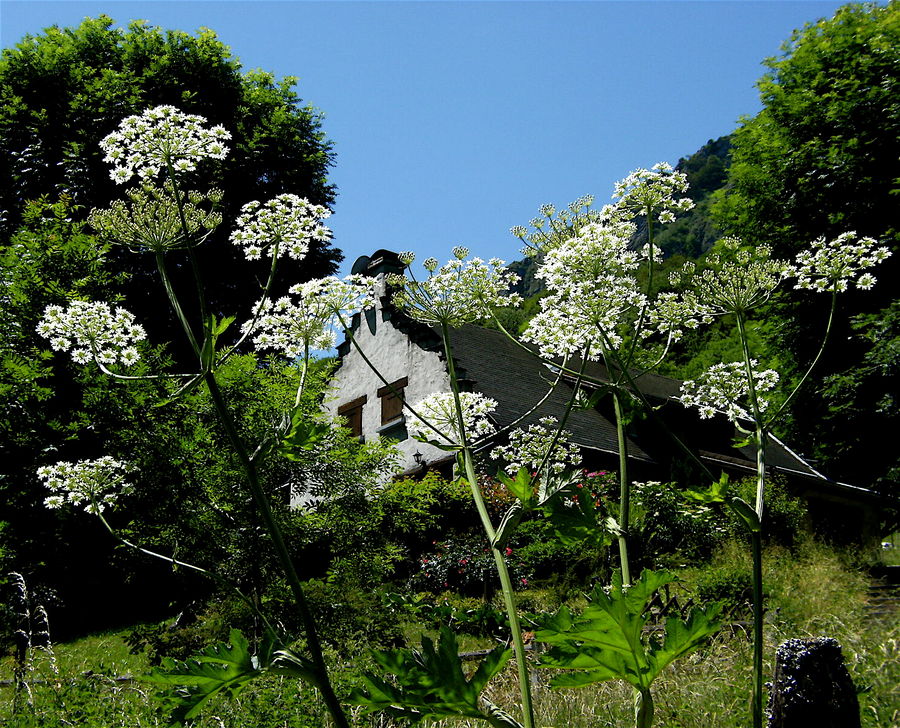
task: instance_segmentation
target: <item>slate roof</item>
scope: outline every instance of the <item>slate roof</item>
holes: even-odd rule
[[[513,342],[501,332],[472,325],[450,330],[451,345],[458,372],[470,389],[481,392],[497,401],[496,422],[501,427],[513,423],[544,397],[556,379],[556,375],[529,353]],[[598,411],[577,409],[571,412],[565,427],[572,434],[571,441],[579,446],[609,453],[618,453],[616,426]],[[561,382],[538,408],[522,420],[523,424],[536,423],[540,418],[552,415],[561,420],[572,393],[571,386]],[[628,457],[649,462],[654,461],[636,442],[628,440]]]

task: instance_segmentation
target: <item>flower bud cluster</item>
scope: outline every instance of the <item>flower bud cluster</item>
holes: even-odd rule
[[[491,459],[502,459],[507,463],[506,472],[512,477],[523,467],[533,472],[539,470],[543,464],[552,473],[557,474],[569,467],[578,466],[581,461],[579,448],[570,441],[571,434],[565,430],[559,432],[555,445],[550,449],[558,429],[558,420],[553,416],[541,418],[538,424],[531,424],[525,429],[519,428],[510,432],[508,444],[495,447],[490,454]]]
[[[324,350],[334,347],[336,340],[335,327],[339,325],[339,317],[347,317],[356,311],[374,305],[374,278],[362,275],[351,275],[343,280],[333,277],[318,279],[292,286],[288,291],[294,299],[286,296],[274,301],[267,299],[260,301],[254,309],[258,314],[256,319],[243,324],[243,333],[252,332],[254,345],[259,349],[272,349],[283,353],[290,358],[301,357],[310,350]]]
[[[608,205],[598,211],[591,208],[594,200],[593,195],[585,195],[572,202],[565,208],[558,210],[551,204],[545,204],[540,207],[540,217],[533,218],[529,223],[533,229],[530,231],[523,226],[515,226],[510,229],[511,233],[522,241],[525,246],[522,250],[523,256],[536,256],[554,249],[571,238],[580,235],[585,226],[594,224],[609,225],[625,225],[621,232],[627,236],[632,235],[636,228],[615,216],[615,206]]]
[[[104,456],[95,460],[85,460],[74,463],[62,461],[50,466],[43,466],[37,470],[37,476],[52,493],[44,501],[45,506],[51,509],[61,508],[66,505],[83,506],[86,512],[98,514],[115,503],[119,496],[128,494],[133,490],[133,486],[124,480],[130,469],[126,464],[109,456]]]
[[[129,201],[115,200],[107,210],[92,210],[89,219],[90,224],[105,238],[128,247],[134,251],[147,250],[158,253],[199,244],[206,236],[222,222],[221,214],[213,210],[204,210],[199,205],[204,202],[209,202],[213,208],[222,198],[222,190],[214,189],[205,194],[193,191],[188,193],[180,211],[170,182],[161,189],[151,186],[130,190],[127,194]]]
[[[718,412],[724,412],[730,421],[736,422],[740,419],[753,419],[748,412],[749,383],[744,362],[716,363],[695,380],[689,380],[682,383],[680,400],[687,407],[697,407],[702,419],[712,418]],[[768,409],[770,402],[763,394],[774,389],[780,379],[778,373],[771,369],[760,371],[755,369],[758,364],[757,360],[750,360],[758,406],[761,413]]]
[[[269,257],[281,257],[285,254],[297,260],[302,259],[308,251],[310,241],[329,241],[332,232],[319,222],[332,214],[326,207],[314,204],[293,194],[282,194],[264,203],[253,201],[243,206],[230,238],[232,243],[243,247],[246,260],[259,260],[265,252]]]
[[[669,223],[674,221],[677,213],[688,211],[694,207],[693,201],[686,197],[676,198],[688,189],[688,182],[685,173],[677,172],[667,163],[658,163],[649,170],[641,168],[633,171],[624,179],[616,183],[613,198],[617,200],[615,206],[629,217],[637,215],[657,216],[660,223]]]
[[[409,435],[414,438],[429,440],[436,439],[438,431],[444,444],[460,445],[462,441],[452,392],[430,394],[413,406],[418,416],[408,416],[406,424]],[[461,392],[459,396],[466,439],[469,444],[494,434],[496,429],[489,416],[497,407],[497,401],[480,393],[472,392]]]
[[[811,249],[802,251],[798,254],[794,271],[797,276],[796,288],[820,291],[846,291],[850,283],[854,283],[859,290],[870,290],[874,285],[877,279],[870,273],[862,271],[883,261],[892,254],[886,246],[877,247],[877,241],[870,237],[857,237],[856,232],[845,232],[830,242],[821,237],[811,243]]]
[[[99,145],[106,154],[104,161],[115,165],[110,176],[117,183],[124,183],[136,175],[145,180],[151,179],[169,167],[176,172],[195,170],[197,161],[205,158],[224,159],[229,149],[224,143],[232,137],[222,126],[206,127],[207,120],[202,116],[186,114],[169,104],[150,109],[139,115],[129,116],[120,123],[118,130],[105,137]]]
[[[791,267],[784,261],[772,258],[770,247],[763,245],[753,247],[745,246],[739,238],[730,237],[719,241],[703,262],[703,269],[698,273],[694,263],[687,263],[680,272],[673,274],[671,281],[673,285],[688,284],[691,290],[685,294],[686,299],[698,310],[713,315],[748,311],[766,302],[775,290],[791,273]]]
[[[453,249],[454,258],[439,268],[436,260],[428,259],[423,264],[429,274],[427,279],[421,282],[398,275],[389,276],[388,282],[399,289],[394,293],[393,302],[412,318],[422,323],[455,327],[489,318],[493,309],[506,306],[518,306],[521,302],[521,297],[510,292],[510,288],[519,278],[504,267],[504,261],[494,258],[486,263],[480,258],[464,260],[468,253],[467,248],[457,247]]]
[[[145,329],[136,323],[133,315],[119,306],[114,311],[107,303],[74,301],[66,308],[56,305],[46,307],[44,314],[36,329],[39,335],[50,340],[51,347],[58,351],[72,350],[72,357],[77,363],[84,364],[94,359],[105,365],[120,363],[126,366],[133,365],[140,357],[134,344],[146,338]]]

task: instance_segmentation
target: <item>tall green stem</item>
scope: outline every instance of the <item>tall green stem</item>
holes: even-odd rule
[[[619,523],[619,534],[618,538],[623,585],[629,585],[631,581],[627,542],[630,520],[630,484],[628,475],[627,456],[627,442],[624,425],[624,414],[621,399],[623,395],[621,389],[612,391],[615,411],[619,464],[620,498]]]
[[[230,441],[236,452],[247,477],[251,492],[264,524],[271,538],[280,562],[285,573],[303,622],[308,649],[318,675],[318,687],[329,712],[339,728],[349,728],[349,723],[331,685],[314,619],[309,609],[300,580],[268,499],[260,482],[256,468],[238,433],[234,422],[225,402],[213,373],[206,371],[204,378],[222,424]]]
[[[649,687],[641,689],[635,688],[634,694],[635,716],[635,724],[636,728],[651,728],[653,723],[654,715],[654,702]]]
[[[447,325],[442,323],[441,330],[450,381],[454,402],[466,476],[480,518],[491,545],[492,553],[500,580],[504,603],[510,627],[522,702],[524,728],[534,728],[533,703],[521,627],[515,604],[512,584],[505,558],[500,546],[496,541],[496,533],[479,486],[466,433],[459,392],[459,387],[451,350]]]
[[[313,617],[309,609],[302,586],[279,526],[275,518],[251,457],[240,437],[235,423],[224,399],[213,371],[206,367],[203,376],[220,421],[245,473],[254,501],[275,548],[278,557],[291,589],[303,623],[308,648],[317,673],[317,684],[327,708],[338,728],[349,728],[349,723],[331,685]],[[173,288],[161,255],[157,255],[157,263],[169,299],[196,353],[200,356],[200,348]]]
[[[752,712],[753,728],[762,728],[763,720],[763,692],[764,688],[763,679],[763,598],[762,551],[761,533],[754,531],[751,535],[751,544],[753,568],[753,689]]]
[[[763,590],[761,531],[751,532],[751,544],[753,564],[753,691],[752,710],[753,728],[762,728],[763,714]],[[748,339],[743,312],[737,311],[736,317],[742,348],[753,419],[755,423],[755,433],[757,453],[757,482],[755,511],[761,527],[763,521],[766,474],[765,454],[767,442],[767,435],[758,398],[750,355]]]

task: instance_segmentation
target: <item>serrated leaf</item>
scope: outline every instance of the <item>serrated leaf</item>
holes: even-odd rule
[[[568,482],[539,506],[541,510],[551,523],[556,538],[564,545],[573,546],[588,544],[603,546],[611,542],[611,534],[605,527],[606,515],[602,503],[598,502],[586,489],[577,489],[578,482]]]
[[[371,672],[363,675],[364,689],[355,688],[351,693],[350,701],[361,706],[364,713],[380,711],[415,722],[427,718],[438,720],[449,717],[466,717],[492,721],[494,725],[507,725],[511,728],[521,728],[520,724],[480,695],[489,681],[504,667],[510,656],[511,651],[501,646],[488,653],[470,679],[466,679],[459,656],[456,636],[446,627],[442,627],[437,647],[431,639],[423,637],[421,650],[395,650],[373,652],[372,658],[385,672],[395,677],[395,686]]]
[[[727,473],[723,473],[718,481],[713,483],[708,490],[703,491],[692,489],[685,490],[685,496],[691,499],[705,504],[722,503],[726,502],[727,493],[729,489],[729,477]]]
[[[441,450],[451,452],[456,452],[461,450],[461,446],[456,444],[449,443],[446,441],[440,441],[433,439],[421,434],[413,435],[413,439],[423,443],[431,445]]]
[[[563,669],[568,671],[551,679],[551,686],[556,688],[575,687],[612,679],[622,679],[641,690],[648,690],[653,680],[667,664],[698,647],[707,637],[718,629],[719,604],[692,612],[687,621],[669,618],[666,623],[666,636],[662,645],[644,639],[644,628],[650,618],[647,606],[659,588],[673,581],[676,577],[670,572],[644,570],[638,580],[628,587],[623,586],[620,573],[616,573],[608,592],[598,585],[590,595],[590,602],[581,614],[575,615],[564,605],[557,613],[538,620],[535,639],[550,644],[552,648],[541,657],[539,667]]]
[[[149,681],[172,687],[160,695],[170,714],[171,725],[178,725],[197,716],[203,707],[210,699],[219,694],[234,696],[249,682],[263,673],[264,669],[257,665],[250,653],[248,642],[238,630],[232,629],[228,644],[221,643],[210,647],[200,654],[183,662],[170,659],[163,660],[162,668],[156,668],[145,678]]]
[[[511,536],[520,522],[524,514],[524,509],[520,503],[515,503],[507,512],[504,516],[496,531],[492,546],[499,548],[503,546]]]
[[[529,508],[533,506],[534,502],[534,488],[531,476],[527,468],[521,467],[513,478],[509,477],[502,470],[497,473],[497,477],[506,488],[521,502],[524,507]]]
[[[309,452],[324,443],[331,434],[331,428],[329,424],[310,419],[299,407],[292,411],[289,425],[275,447],[277,453],[288,460],[295,461],[301,460],[303,452]]]
[[[718,619],[722,607],[721,603],[716,602],[701,609],[695,609],[691,611],[686,621],[671,617],[666,620],[665,633],[665,638],[662,646],[657,649],[651,648],[650,660],[654,667],[654,676],[670,663],[700,646],[706,639],[720,629],[721,623]]]

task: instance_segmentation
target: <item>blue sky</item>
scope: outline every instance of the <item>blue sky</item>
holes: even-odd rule
[[[138,17],[158,26],[192,32],[202,26],[213,28],[245,66],[298,77],[300,97],[325,113],[323,127],[335,146],[338,162],[331,175],[340,192],[330,222],[347,271],[357,257],[382,247],[447,258],[451,245],[464,244],[481,257],[519,258],[518,243],[507,230],[534,217],[541,203],[565,204],[587,192],[606,202],[615,182],[632,169],[689,155],[708,140],[731,132],[742,115],[754,115],[760,108],[755,82],[763,72],[762,59],[776,54],[793,29],[831,14],[843,3],[816,1],[525,2],[148,2],[1,0],[0,39],[4,48],[51,25],[76,25],[83,17],[107,13],[121,26]]]

